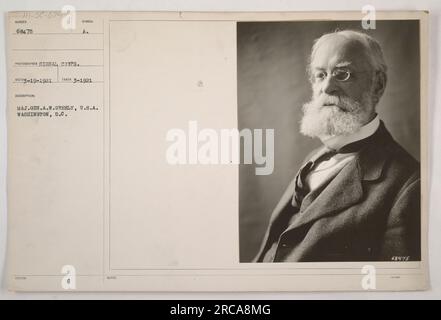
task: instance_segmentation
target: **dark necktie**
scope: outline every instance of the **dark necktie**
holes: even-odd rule
[[[317,164],[321,162],[329,159],[337,153],[335,150],[329,149],[324,149],[321,153],[314,157],[302,166],[299,171],[295,179],[295,189],[292,200],[292,206],[300,209],[302,202],[304,198],[310,191],[306,182],[306,178],[309,173]]]

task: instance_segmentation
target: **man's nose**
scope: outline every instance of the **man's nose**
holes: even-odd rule
[[[339,88],[335,80],[332,76],[328,76],[322,83],[322,86],[321,91],[329,95],[333,95],[338,94]]]

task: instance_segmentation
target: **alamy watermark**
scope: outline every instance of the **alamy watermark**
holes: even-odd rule
[[[172,165],[219,164],[227,165],[236,164],[256,164],[255,175],[268,175],[272,173],[274,169],[274,129],[243,129],[239,131],[238,129],[221,129],[217,130],[210,128],[204,128],[199,130],[198,122],[193,120],[188,122],[188,130],[177,128],[169,129],[166,135],[166,141],[171,142],[166,151],[166,162]]]
[[[371,265],[364,265],[361,270],[361,274],[365,275],[363,276],[361,281],[361,285],[364,290],[375,290],[376,288],[376,270],[375,266]]]
[[[362,8],[362,13],[366,15],[362,18],[361,25],[362,23],[362,28],[366,30],[372,29],[376,29],[376,10],[374,6],[372,5],[364,5]]]
[[[61,280],[61,285],[64,290],[75,290],[76,288],[76,271],[74,266],[70,265],[64,265],[61,270],[61,273],[63,276]]]

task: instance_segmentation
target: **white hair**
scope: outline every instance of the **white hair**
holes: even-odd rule
[[[360,32],[352,30],[345,30],[324,34],[319,38],[315,40],[312,49],[310,59],[311,63],[318,49],[323,42],[333,37],[338,36],[357,41],[363,45],[366,51],[366,55],[369,59],[370,64],[374,72],[380,71],[386,75],[387,71],[387,66],[383,56],[383,53],[379,42],[367,34]],[[308,67],[308,72],[310,72],[310,67]]]

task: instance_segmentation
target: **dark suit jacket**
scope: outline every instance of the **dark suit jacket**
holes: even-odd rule
[[[261,247],[254,261],[260,263],[271,246],[276,246],[273,262],[326,261],[410,261],[420,260],[420,164],[395,141],[381,121],[380,127],[365,146],[357,153],[356,158],[348,164],[325,186],[321,190],[317,190],[306,196],[299,211],[293,214],[293,208],[290,204],[295,185],[293,180],[272,213],[268,229]]]

